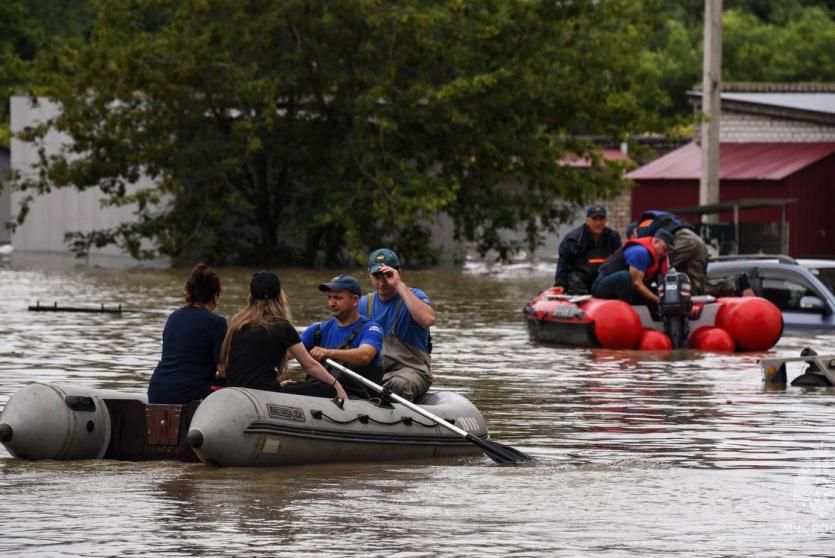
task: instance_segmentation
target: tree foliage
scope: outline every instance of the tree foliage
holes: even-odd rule
[[[782,82],[805,81],[835,81],[835,60],[832,55],[835,50],[835,0],[726,0],[724,4],[722,73],[724,81],[765,81]],[[649,55],[659,69],[660,83],[672,100],[671,109],[665,114],[688,116],[689,105],[685,92],[701,81],[702,43],[704,0],[671,0],[664,3],[660,26],[656,30]]]
[[[367,0],[326,1],[208,0],[138,0],[131,2],[101,0],[88,42],[64,47],[43,61],[41,83],[62,108],[61,117],[28,135],[36,143],[51,127],[69,134],[74,143],[62,153],[43,157],[39,171],[17,185],[33,194],[67,186],[101,189],[110,205],[136,204],[136,220],[111,230],[75,235],[79,247],[117,242],[137,256],[149,255],[148,249],[183,259],[198,255],[216,262],[324,262],[387,243],[415,259],[432,259],[427,225],[443,211],[453,219],[457,236],[506,257],[516,246],[499,234],[505,230],[525,230],[530,245],[559,223],[564,206],[613,193],[622,186],[618,170],[603,163],[589,142],[575,139],[591,133],[617,138],[658,127],[656,107],[665,101],[640,54],[647,38],[647,1],[552,2]],[[557,164],[566,150],[596,159],[591,171]],[[142,175],[151,178],[154,185],[130,189]]]
[[[574,205],[622,189],[618,168],[602,163],[588,136],[606,136],[612,142],[692,118],[685,92],[700,81],[703,0],[599,0],[592,2],[537,0],[343,0],[242,0],[8,0],[0,3],[0,116],[6,121],[7,93],[25,84],[61,103],[62,116],[25,134],[36,143],[52,128],[70,134],[73,147],[54,156],[44,153],[38,169],[15,185],[31,196],[64,187],[100,189],[108,205],[136,204],[135,220],[114,229],[79,233],[70,238],[77,250],[117,243],[139,257],[161,254],[183,259],[201,257],[213,262],[336,262],[386,243],[415,260],[432,260],[428,225],[443,214],[452,219],[457,238],[474,242],[480,252],[496,251],[503,258],[524,244],[531,248],[566,217]],[[759,81],[834,80],[835,0],[725,0],[724,79]],[[558,164],[566,151],[594,159],[592,170]],[[507,231],[523,231],[524,243],[508,241]]]

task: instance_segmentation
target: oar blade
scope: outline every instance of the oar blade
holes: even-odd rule
[[[533,461],[532,457],[514,448],[491,440],[487,440],[468,434],[467,439],[480,447],[485,454],[498,464],[519,464]]]

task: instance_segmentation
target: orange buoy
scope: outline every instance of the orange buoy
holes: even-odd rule
[[[715,325],[727,331],[734,339],[737,349],[744,351],[762,351],[771,348],[780,338],[783,328],[783,321],[782,314],[778,308],[768,300],[757,297],[718,298],[722,306],[717,313]]]
[[[667,351],[672,349],[672,341],[665,333],[651,328],[645,328],[642,330],[636,349],[644,351]]]
[[[722,328],[709,326],[704,326],[699,328],[690,335],[688,339],[688,346],[695,349],[719,352],[731,352],[735,350],[736,344],[732,335]]]
[[[642,328],[639,316],[629,304],[619,300],[591,299],[582,306],[583,311],[594,321],[594,334],[600,346],[609,349],[633,349],[641,336]]]

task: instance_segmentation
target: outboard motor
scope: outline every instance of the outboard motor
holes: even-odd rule
[[[688,315],[693,305],[691,294],[691,286],[689,277],[685,273],[679,272],[671,267],[664,277],[659,288],[660,303],[659,308],[661,316],[664,322],[665,332],[669,337],[674,348],[681,348],[686,347],[689,334]]]

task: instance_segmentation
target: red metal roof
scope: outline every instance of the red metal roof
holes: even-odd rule
[[[722,143],[720,147],[720,180],[780,180],[830,155],[835,153],[835,143]],[[628,173],[626,177],[635,180],[700,179],[701,147],[695,143],[690,143],[648,164]]]
[[[588,158],[582,157],[578,157],[574,152],[566,152],[563,156],[559,163],[560,166],[565,166],[585,168],[591,167],[591,162]],[[618,149],[604,148],[599,150],[604,160],[611,161],[620,161],[627,160],[629,157]]]

